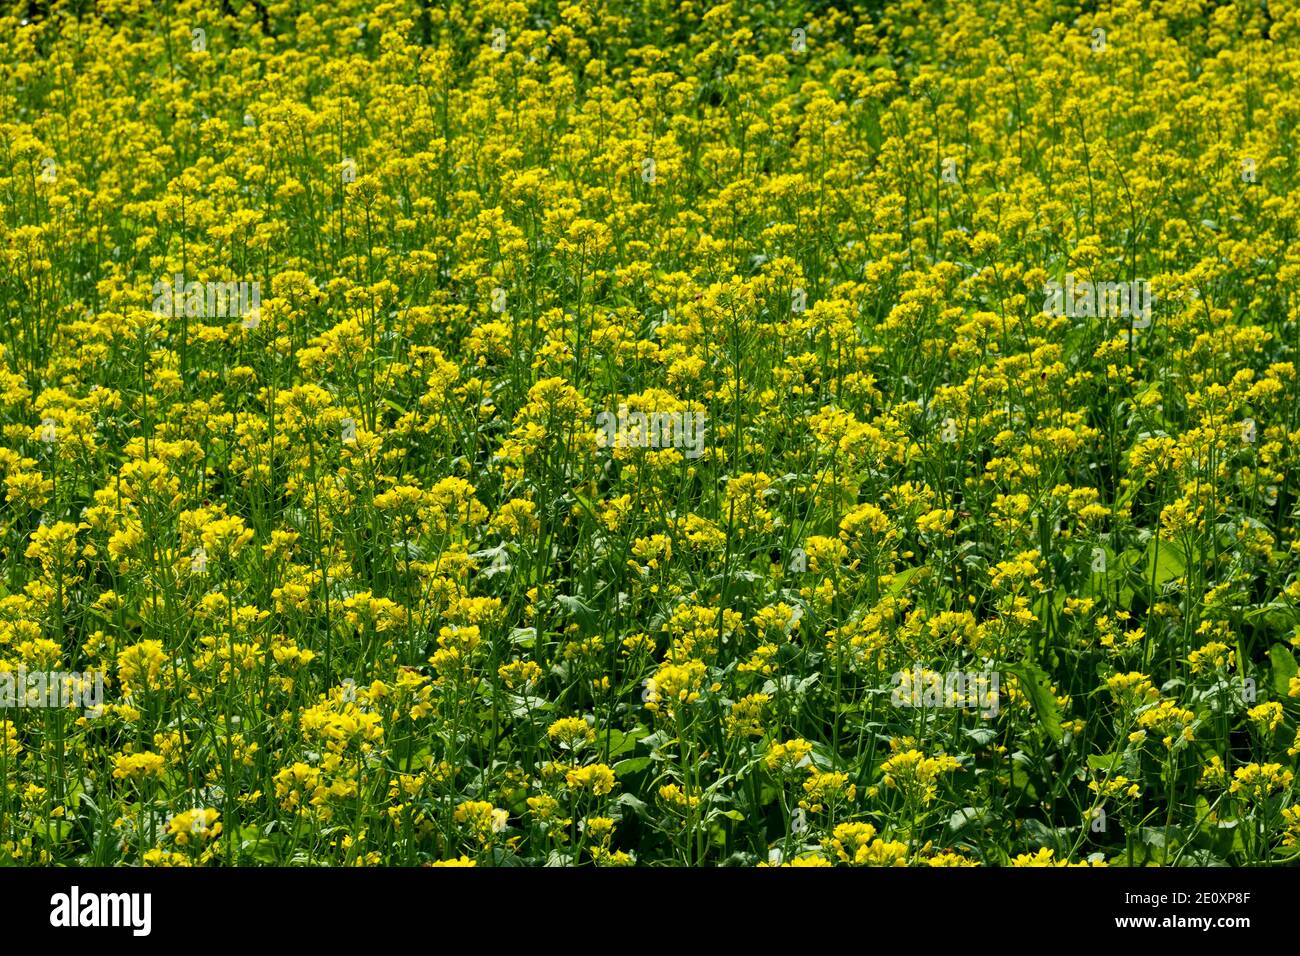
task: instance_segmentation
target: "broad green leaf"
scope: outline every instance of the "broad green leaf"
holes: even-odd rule
[[[1055,699],[1049,689],[1049,680],[1047,674],[1036,665],[1028,661],[1006,667],[1006,671],[1016,677],[1021,691],[1026,694],[1041,724],[1052,739],[1059,742],[1063,736],[1059,710]]]
[[[1158,541],[1154,536],[1147,546],[1145,568],[1145,580],[1149,583],[1153,582],[1157,588],[1184,575],[1187,569],[1187,561],[1182,551],[1176,544],[1166,541]]]
[[[1291,650],[1283,644],[1274,644],[1269,651],[1269,657],[1272,667],[1273,690],[1282,697],[1289,696],[1291,679],[1297,675],[1297,663]]]
[[[624,759],[617,762],[613,765],[614,772],[617,777],[621,777],[642,771],[651,765],[651,758],[647,756]]]

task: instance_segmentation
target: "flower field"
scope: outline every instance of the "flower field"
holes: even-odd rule
[[[1300,858],[1300,573],[1300,309],[1300,0],[1061,2],[1022,0],[701,3],[694,0],[334,0],[0,1],[0,864],[119,866],[1068,866],[1280,865]]]

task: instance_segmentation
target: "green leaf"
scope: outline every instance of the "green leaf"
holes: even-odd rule
[[[1038,666],[1030,662],[1022,662],[1015,665],[1006,667],[1005,670],[1017,678],[1020,688],[1027,696],[1041,724],[1054,741],[1059,742],[1063,736],[1059,710],[1055,699],[1049,689],[1049,680],[1047,674]]]
[[[515,645],[523,647],[533,647],[536,641],[536,629],[532,627],[525,628],[515,628],[511,630],[509,637],[510,642]]]
[[[529,695],[506,695],[506,702],[509,714],[515,719],[526,719],[532,714],[553,710],[555,704],[543,698]]]
[[[901,595],[912,580],[920,571],[925,570],[923,566],[914,566],[905,569],[895,575],[890,587],[890,592],[896,597]]]
[[[616,729],[611,731],[609,737],[609,747],[608,758],[613,758],[634,752],[638,742],[645,738],[648,733],[647,729],[640,726],[627,733]]]
[[[1244,619],[1248,622],[1277,633],[1283,633],[1291,630],[1300,619],[1293,607],[1281,602],[1275,601],[1270,603],[1253,608],[1245,613]]]
[[[1113,772],[1123,769],[1125,760],[1125,753],[1121,751],[1102,754],[1088,754],[1087,763],[1090,769]]]
[[[599,617],[598,612],[576,596],[560,594],[555,599],[557,605],[573,620],[577,622],[582,628],[587,629],[591,627]]]
[[[1297,675],[1297,663],[1293,654],[1289,648],[1281,644],[1274,644],[1269,651],[1269,657],[1272,667],[1272,676],[1274,692],[1285,698],[1289,696],[1291,679]]]
[[[651,758],[647,756],[631,758],[616,762],[613,767],[616,777],[621,777],[642,771],[651,765]]]
[[[642,818],[646,818],[648,809],[645,803],[630,793],[624,793],[616,801],[618,805],[637,817]]]
[[[50,818],[33,821],[30,829],[34,836],[43,841],[47,841],[53,844],[59,844],[64,842],[72,835],[73,825],[70,820]]]
[[[1041,821],[1034,818],[1025,818],[1022,823],[1023,832],[1030,844],[1042,847],[1048,847],[1059,851],[1063,849],[1061,845],[1060,834],[1058,830],[1051,828]]]
[[[1036,803],[1039,799],[1039,794],[1023,764],[1024,760],[1016,760],[1017,756],[1024,757],[1023,753],[1013,754],[1013,760],[1011,772],[1011,784],[1012,788],[1021,792],[1026,800]]]
[[[283,836],[279,834],[266,834],[257,825],[249,824],[239,828],[241,853],[259,863],[268,864],[275,862],[277,848],[283,841]]]
[[[982,808],[967,807],[953,812],[948,822],[948,828],[954,833],[959,832],[969,826],[986,823],[989,818],[988,811]]]
[[[1161,541],[1157,543],[1157,539],[1153,537],[1147,548],[1146,579],[1150,583],[1153,579],[1156,588],[1185,574],[1187,567],[1186,559],[1181,549],[1171,542]]]

